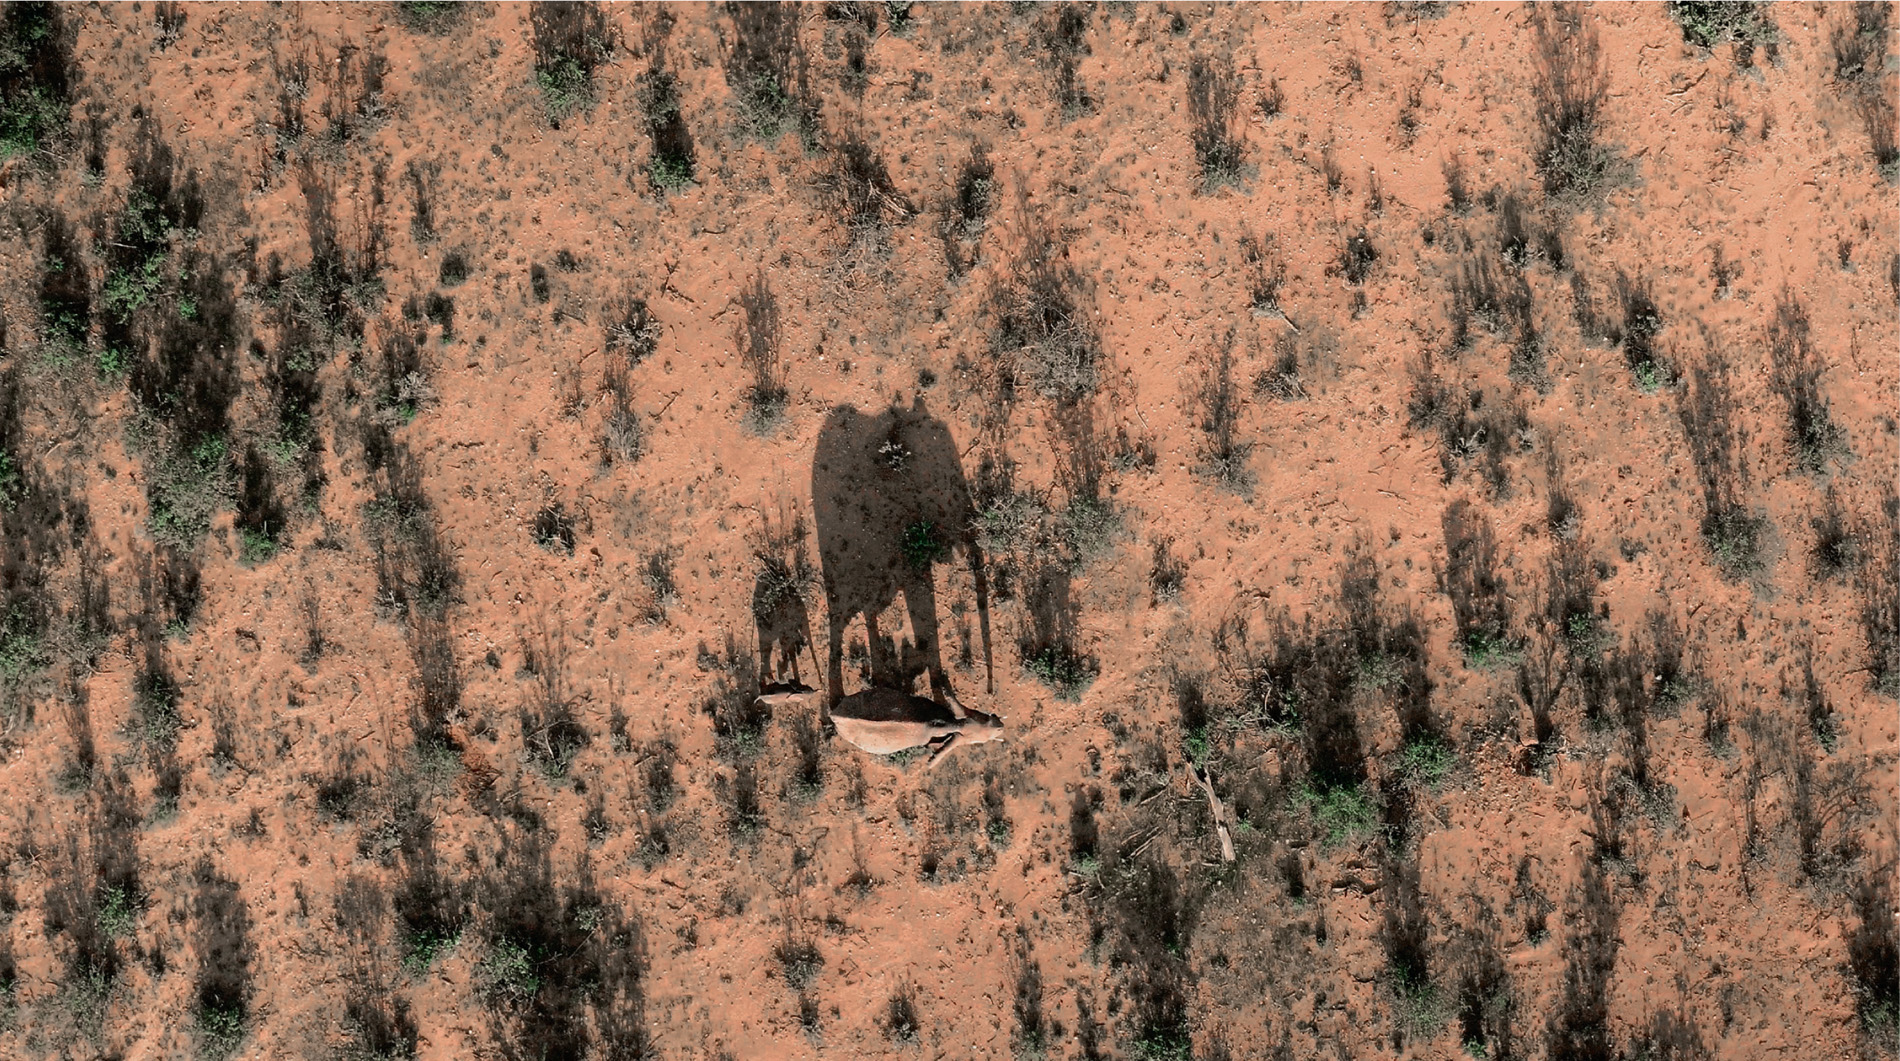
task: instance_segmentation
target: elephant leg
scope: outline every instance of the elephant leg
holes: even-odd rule
[[[931,770],[939,763],[946,752],[957,742],[958,733],[952,732],[936,744],[935,748],[927,760],[925,770]]]
[[[935,602],[934,583],[928,571],[905,585],[904,594],[918,655],[928,670],[932,695],[940,695],[950,687],[943,667],[939,646],[939,633]]]
[[[828,609],[829,640],[826,672],[829,706],[834,707],[843,699],[842,651],[845,628],[849,617],[839,609]]]

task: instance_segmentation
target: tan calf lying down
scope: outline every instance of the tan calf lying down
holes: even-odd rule
[[[933,750],[925,767],[934,767],[948,749],[958,743],[982,743],[1004,740],[1002,717],[964,709],[951,693],[945,693],[946,706],[931,700],[891,689],[871,688],[844,698],[828,713],[839,737],[872,754],[888,755],[912,748],[930,746]],[[761,697],[769,703],[787,702],[813,695],[805,692],[780,692]]]

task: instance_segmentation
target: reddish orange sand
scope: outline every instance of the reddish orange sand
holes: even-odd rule
[[[1185,1028],[1197,1057],[1463,1057],[1463,982],[1488,952],[1503,975],[1480,1040],[1491,1057],[1557,1055],[1602,989],[1605,1058],[1648,1036],[1684,1057],[1879,1057],[1893,1030],[1858,1017],[1848,941],[1866,920],[1854,898],[1894,865],[1896,705],[1870,687],[1861,575],[1815,576],[1813,523],[1831,489],[1869,556],[1894,550],[1879,507],[1896,469],[1896,202],[1830,50],[1849,8],[1777,3],[1774,53],[1694,48],[1660,5],[1587,8],[1609,78],[1600,125],[1627,177],[1592,203],[1546,203],[1535,164],[1540,60],[1525,8],[1302,5],[915,6],[901,27],[796,10],[821,145],[747,138],[725,70],[738,36],[725,8],[609,6],[593,107],[551,128],[536,84],[529,8],[482,5],[421,33],[388,5],[193,5],[163,50],[151,4],[64,7],[77,72],[72,142],[56,160],[5,165],[6,374],[19,385],[19,467],[84,499],[115,626],[94,667],[53,657],[16,688],[5,741],[5,938],[19,970],[0,1040],[5,1057],[168,1058],[206,1050],[204,865],[235,885],[246,918],[241,1058],[355,1057],[354,996],[410,1006],[423,1058],[538,1057],[549,996],[495,994],[495,888],[541,843],[560,888],[583,879],[644,943],[644,976],[614,982],[657,1057],[1034,1057],[1016,1006],[1025,969],[1038,971],[1046,1057],[1166,1057]],[[1093,452],[1118,531],[1067,585],[1076,649],[1098,669],[1078,699],[1061,699],[1023,665],[1034,620],[1029,581],[988,581],[994,690],[987,691],[969,557],[961,544],[933,568],[940,655],[964,704],[1007,718],[1008,742],[957,749],[932,773],[820,736],[820,785],[800,788],[790,712],[769,721],[756,748],[722,745],[704,709],[728,652],[752,654],[757,556],[795,524],[815,569],[813,455],[829,413],[917,404],[944,426],[970,483],[987,455],[1059,510],[1077,491],[1076,454]],[[151,448],[128,447],[129,388],[37,354],[44,219],[71,218],[96,288],[134,163],[138,110],[206,194],[197,245],[234,286],[239,334],[276,343],[244,261],[310,262],[310,196],[328,185],[343,246],[379,241],[383,287],[359,354],[341,350],[318,368],[321,488],[267,560],[244,563],[228,505],[197,549],[203,603],[186,628],[144,634]],[[1368,557],[1386,608],[1414,611],[1424,632],[1431,706],[1454,756],[1439,784],[1416,787],[1403,843],[1376,828],[1331,841],[1300,797],[1303,737],[1241,721],[1186,742],[1174,682],[1199,674],[1217,715],[1233,704],[1235,624],[1264,646],[1276,615],[1332,621],[1345,557]],[[419,412],[387,432],[412,463],[459,585],[442,616],[463,687],[452,730],[462,765],[419,798],[443,872],[469,896],[460,939],[418,972],[387,915],[351,930],[335,914],[348,878],[395,890],[410,858],[377,839],[388,797],[413,772],[417,623],[379,606],[363,403],[347,399],[405,323],[403,302],[451,295],[452,336],[424,321]],[[1554,467],[1579,509],[1575,533],[1620,646],[1657,611],[1685,633],[1693,693],[1646,724],[1653,812],[1620,819],[1620,855],[1605,856],[1606,803],[1629,791],[1630,737],[1590,725],[1574,681],[1551,708],[1561,743],[1539,770],[1520,668],[1467,666],[1441,584],[1446,507],[1465,498],[1492,524],[1526,667],[1569,650],[1542,618],[1557,537],[1545,524]],[[1617,277],[1648,284],[1665,323],[1655,348],[1677,370],[1727,365],[1744,502],[1772,528],[1756,575],[1724,578],[1700,535],[1706,500],[1680,414],[1690,383],[1639,390],[1621,349],[1581,335],[1573,276],[1617,322]],[[137,900],[97,1025],[78,1019],[70,935],[49,925],[48,897],[77,872],[121,767],[136,815]],[[1047,248],[1100,355],[1094,392],[1067,407],[1024,382],[997,404],[998,291]],[[1452,349],[1453,290],[1469,262],[1497,260],[1498,191],[1560,237],[1566,261],[1523,268],[1547,362],[1545,391],[1506,375],[1513,337],[1475,324],[1469,349]],[[1804,307],[1842,449],[1818,475],[1792,463],[1766,335],[1788,298]],[[1447,387],[1525,409],[1493,486],[1476,460],[1445,477],[1446,438],[1407,413],[1424,357]],[[1191,134],[1189,67],[1229,58],[1239,79],[1240,185],[1205,192]],[[610,323],[629,298],[646,300],[658,345],[628,376],[645,452],[602,465]],[[151,813],[159,774],[127,730],[149,642],[180,686],[176,813]],[[670,196],[653,190],[640,84],[656,63],[675,74],[698,181]],[[749,423],[745,298],[761,282],[777,305],[785,410],[768,431]],[[536,766],[521,716],[554,665],[587,740],[563,775]],[[380,114],[337,143],[325,130],[341,53],[386,60]],[[854,238],[839,204],[845,141],[864,144],[889,174],[883,233]],[[951,264],[940,233],[973,144],[994,163],[993,215]],[[1242,477],[1227,486],[1208,475],[1205,391],[1229,346]],[[1429,991],[1398,988],[1390,944],[1406,867],[1416,868]],[[1386,694],[1359,692],[1369,794],[1398,774],[1403,732]],[[1209,753],[1215,785],[1242,821],[1230,869],[1183,764]],[[239,350],[231,439],[268,434],[263,362]],[[830,648],[822,580],[807,585],[799,677],[822,684]],[[272,158],[286,69],[308,59],[305,138]],[[1285,264],[1280,316],[1252,312],[1244,238]],[[1296,353],[1304,398],[1253,389],[1284,338]],[[655,741],[677,748],[677,800],[657,810],[645,773]],[[574,520],[573,552],[536,547],[535,515],[556,500]],[[362,809],[338,817],[317,796],[352,755]],[[60,783],[85,716],[101,763],[77,791]],[[773,948],[809,939],[823,962],[797,991]],[[1839,739],[1816,743],[1801,671],[1808,657]],[[678,598],[661,609],[640,575],[651,554],[671,555]],[[602,1043],[606,988],[575,1002],[578,1041]],[[732,792],[742,768],[757,778],[760,821],[737,829]],[[845,628],[844,691],[863,686],[863,617]],[[1078,792],[1100,832],[1095,858],[1080,861],[1070,825]],[[1364,232],[1378,256],[1360,285],[1341,274],[1349,239]],[[1151,580],[1160,539],[1186,570],[1172,598]],[[916,1043],[893,1041],[890,998],[909,986]],[[98,115],[104,180],[85,181],[85,116]],[[68,601],[80,548],[49,567],[48,600]],[[1186,1002],[1175,1023],[1142,1012],[1163,980]],[[901,646],[916,634],[896,597],[878,629]],[[1182,917],[1170,951],[1149,934],[1155,904]],[[305,663],[306,600],[314,600],[325,652]],[[1463,166],[1471,210],[1447,203],[1447,163]],[[410,224],[421,188],[433,199],[434,239]],[[1086,101],[1062,108],[1063,54]],[[236,734],[230,762],[213,757],[220,717]],[[468,278],[449,288],[439,272],[459,252]]]

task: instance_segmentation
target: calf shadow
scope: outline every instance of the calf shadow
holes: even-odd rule
[[[918,673],[928,673],[933,695],[949,689],[942,661],[932,567],[961,551],[972,569],[987,669],[990,657],[988,591],[982,554],[973,530],[975,509],[956,446],[947,424],[931,415],[920,395],[908,408],[897,405],[875,416],[841,405],[829,414],[819,434],[813,458],[812,495],[828,621],[827,692],[831,705],[842,699],[843,632],[853,617],[863,615],[869,635],[872,685],[908,690]],[[877,618],[903,594],[914,639],[903,645],[880,635]]]

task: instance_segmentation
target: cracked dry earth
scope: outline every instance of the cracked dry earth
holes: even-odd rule
[[[24,1058],[1646,1058],[1893,1057],[1900,1009],[1894,906],[1900,256],[1891,5],[1009,5],[175,4],[0,5],[0,792],[0,1056]],[[828,706],[881,687],[1001,716],[1003,741],[870,755],[838,736]]]

